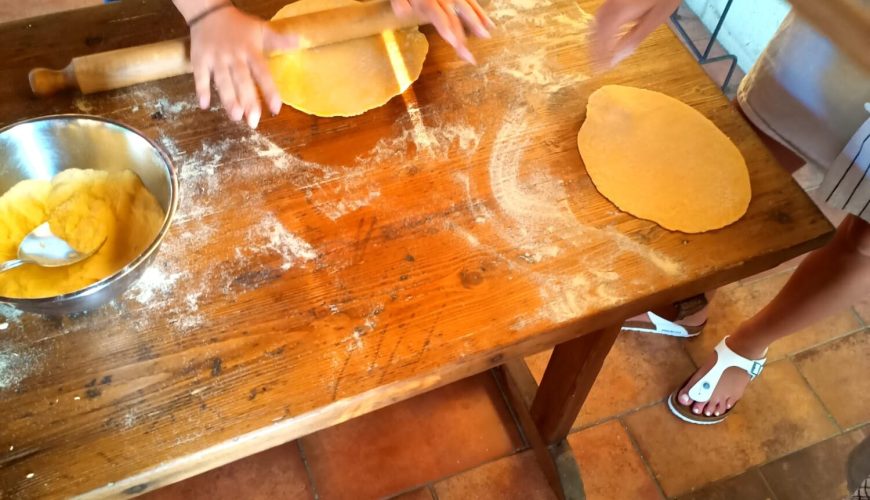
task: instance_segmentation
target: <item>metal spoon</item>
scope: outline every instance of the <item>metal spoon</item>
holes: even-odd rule
[[[105,240],[91,253],[81,253],[74,249],[64,240],[58,237],[51,232],[48,221],[37,227],[24,238],[18,249],[18,258],[0,264],[0,272],[7,271],[28,263],[36,264],[43,267],[60,267],[70,265],[81,261],[91,256],[101,247]]]

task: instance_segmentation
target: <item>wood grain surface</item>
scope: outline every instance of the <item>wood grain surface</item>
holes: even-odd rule
[[[134,0],[0,26],[0,125],[51,113],[88,112],[126,122],[164,145],[179,169],[182,189],[179,215],[152,268],[135,288],[102,309],[73,317],[45,318],[0,309],[0,427],[0,498],[135,495],[304,435],[624,319],[648,308],[748,276],[823,244],[832,234],[832,228],[791,178],[778,167],[753,132],[670,32],[660,29],[615,72],[593,77],[586,51],[589,16],[598,2],[495,0],[490,8],[499,28],[492,40],[472,42],[480,66],[465,65],[427,28],[431,48],[421,77],[408,93],[360,117],[322,120],[287,108],[254,131],[228,121],[220,109],[198,110],[190,77],[181,77],[88,97],[70,94],[39,100],[30,95],[26,74],[32,67],[61,67],[74,56],[184,36],[184,25],[167,0]],[[702,235],[678,234],[622,213],[598,194],[584,170],[575,142],[589,93],[606,82],[633,85],[665,92],[699,109],[737,143],[751,170],[753,200],[746,217],[728,228]],[[269,16],[281,6],[281,0],[238,2],[257,15]]]

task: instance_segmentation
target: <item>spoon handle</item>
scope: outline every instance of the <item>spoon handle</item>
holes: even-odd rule
[[[0,264],[0,273],[16,268],[26,263],[24,260],[18,259],[15,259],[1,263]]]

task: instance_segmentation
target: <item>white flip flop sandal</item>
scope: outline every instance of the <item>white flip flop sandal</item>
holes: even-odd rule
[[[706,321],[700,325],[695,326],[683,325],[676,322],[700,311],[708,306],[706,295],[702,294],[670,305],[670,310],[661,313],[674,318],[672,321],[653,311],[646,312],[646,320],[630,320],[623,323],[622,330],[666,335],[684,338],[691,338],[700,334],[706,325]]]
[[[733,367],[739,368],[747,372],[750,377],[750,381],[755,379],[762,371],[766,361],[766,357],[755,360],[746,358],[736,353],[728,347],[726,341],[728,337],[725,337],[715,348],[717,359],[713,367],[689,389],[688,394],[691,399],[696,402],[708,402],[711,398],[713,393],[726,369]],[[718,416],[696,415],[691,410],[691,406],[685,406],[678,402],[677,397],[684,383],[668,397],[668,407],[673,414],[685,422],[703,425],[709,425],[722,422],[735,407]]]

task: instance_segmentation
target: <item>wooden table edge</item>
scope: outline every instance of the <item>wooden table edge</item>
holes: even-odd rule
[[[399,402],[504,364],[506,360],[519,359],[552,346],[558,347],[578,338],[620,325],[625,318],[605,313],[582,321],[588,326],[580,331],[575,321],[567,322],[535,336],[492,352],[484,352],[474,359],[460,358],[440,374],[424,374],[412,379],[399,381],[331,403],[325,406],[244,434],[194,453],[168,461],[129,477],[118,480],[76,496],[75,498],[92,499],[114,496],[135,496],[185,479],[354,418]],[[795,247],[777,250],[742,264],[741,279],[771,268],[823,245],[834,236],[832,225],[829,231]],[[702,277],[691,284],[665,290],[625,306],[640,312],[661,303],[696,294],[724,283],[707,286],[710,278]],[[549,418],[565,419],[567,414],[551,416],[537,416],[544,419]],[[552,432],[548,431],[550,444],[559,441]],[[590,368],[597,374],[602,357]],[[602,351],[605,357],[611,343]],[[581,376],[590,377],[585,370]]]

